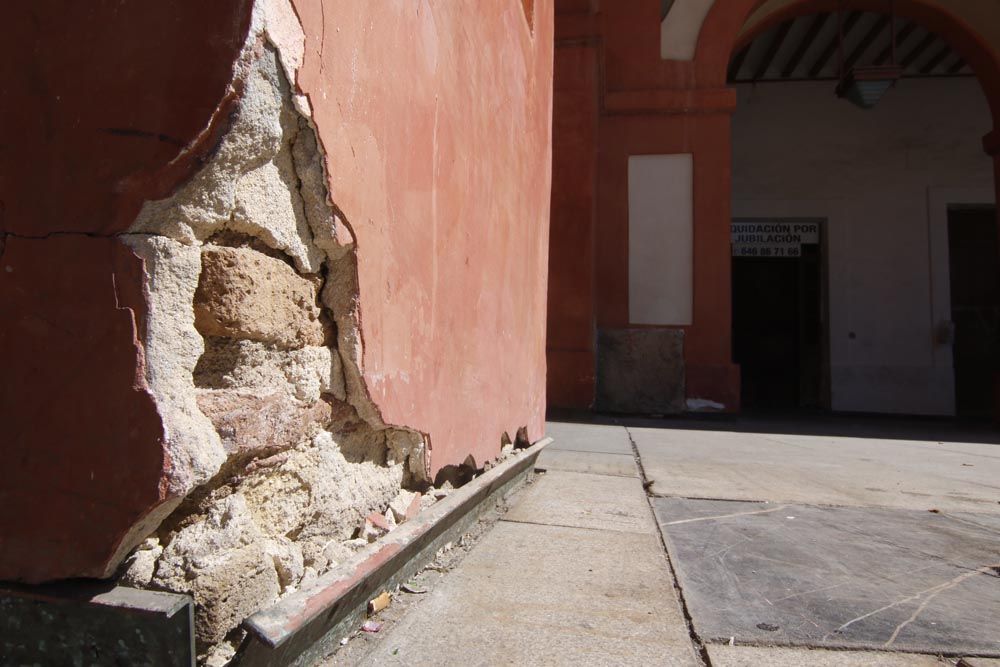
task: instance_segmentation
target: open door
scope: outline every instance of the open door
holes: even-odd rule
[[[742,406],[748,410],[787,411],[821,408],[821,375],[822,352],[820,223],[813,221],[774,221],[744,220],[734,221],[732,241],[733,358],[741,367]]]
[[[1000,368],[1000,355],[997,350],[1000,339],[1000,255],[998,248],[996,207],[955,207],[949,211],[949,246],[952,318],[955,328],[953,347],[956,395],[956,413],[961,416],[988,416],[994,413],[994,378]]]

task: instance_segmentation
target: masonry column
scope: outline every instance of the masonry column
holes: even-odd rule
[[[735,105],[735,92],[726,90],[732,95],[732,106],[726,110],[691,118],[696,146],[694,169],[694,200],[695,222],[694,247],[694,324],[687,328],[685,347],[686,375],[686,392],[690,409],[698,409],[701,400],[722,406],[725,412],[738,412],[740,408],[740,382],[739,367],[732,362],[731,248],[730,243],[731,201],[731,115]],[[706,404],[711,409],[720,409]]]
[[[595,335],[593,289],[594,281],[594,230],[598,108],[597,83],[597,51],[595,43],[576,40],[557,45],[555,56],[555,84],[553,104],[553,172],[549,259],[547,350],[547,389],[549,406],[585,409],[593,404],[595,387]]]
[[[601,128],[597,272],[598,328],[613,329],[683,331],[683,369],[678,381],[683,405],[672,410],[701,409],[735,411],[739,410],[739,370],[731,361],[730,206],[730,118],[735,105],[735,91],[720,89],[631,91],[607,94]],[[647,215],[634,206],[641,204],[640,183],[630,183],[630,167],[648,160],[690,164],[682,169],[664,171],[658,189],[673,190],[668,200],[649,212],[653,219],[644,229],[637,216]],[[643,254],[659,238],[662,242],[662,256],[650,259]],[[639,233],[650,233],[650,243],[636,239]],[[642,262],[648,263],[648,276],[644,279]],[[631,177],[642,177],[638,170]]]

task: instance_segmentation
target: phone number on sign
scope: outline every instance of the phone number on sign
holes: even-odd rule
[[[777,247],[733,246],[733,256],[738,257],[766,257],[770,258],[779,257],[799,257],[801,254],[801,247],[797,246]]]

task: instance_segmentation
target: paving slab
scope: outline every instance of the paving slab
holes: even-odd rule
[[[908,653],[873,652],[869,651],[839,651],[812,649],[710,645],[706,647],[713,667],[801,667],[805,666],[814,667],[946,667],[954,665],[955,661],[932,656]]]
[[[640,476],[633,454],[611,454],[596,452],[588,452],[557,450],[544,450],[538,459],[536,467],[547,470],[556,470],[607,475],[635,477]]]
[[[655,495],[818,504],[968,511],[1000,514],[1000,445],[962,442],[901,440],[884,438],[747,432],[720,430],[661,428],[630,428],[646,475],[653,482],[651,490]]]
[[[505,520],[635,533],[656,534],[656,525],[641,485],[635,478],[588,474],[553,470],[543,474],[542,480],[524,491],[514,507],[505,516]]]
[[[786,645],[1000,656],[1000,627],[997,623],[1000,596],[1000,517],[981,514],[955,514],[873,508],[823,507],[800,505],[657,498],[652,501],[696,632],[704,641],[724,643],[734,637],[737,644]]]
[[[962,658],[958,663],[959,667],[1000,667],[1000,659],[971,657]]]
[[[548,450],[564,450],[633,455],[633,450],[628,431],[622,426],[550,421],[546,425],[546,434],[554,439],[553,443],[549,445]]]
[[[381,638],[376,649],[362,665],[566,665],[649,664],[692,667],[699,664],[693,651],[660,545],[654,535],[505,522],[501,520],[441,583]],[[535,486],[547,484],[551,480],[542,479]]]

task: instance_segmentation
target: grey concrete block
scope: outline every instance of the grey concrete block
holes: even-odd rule
[[[1000,656],[1000,636],[997,632],[996,610],[1000,608],[1000,578],[994,568],[1000,567],[1000,518],[992,515],[934,513],[923,511],[657,498],[653,502],[697,634],[708,642],[774,645]]]
[[[655,536],[500,521],[448,577],[380,640],[377,649],[362,665],[462,666],[489,665],[637,665],[698,666],[664,556]],[[550,482],[543,478],[535,486]]]
[[[598,332],[596,408],[603,411],[648,414],[677,414],[685,411],[685,376],[683,331],[659,329],[605,329]]]
[[[546,425],[546,434],[555,440],[547,450],[564,450],[633,455],[633,450],[628,432],[623,426],[603,425],[580,423],[549,421]]]
[[[102,582],[75,582],[40,586],[8,585],[0,589],[0,663],[7,665],[141,665],[177,667],[194,665],[193,603],[188,596],[118,587]]]
[[[961,659],[958,664],[958,667],[1000,667],[1000,659],[973,657],[967,657]]]
[[[624,532],[655,534],[657,529],[639,479],[558,471],[551,471],[540,477],[542,481],[525,490],[515,506],[511,508],[505,518],[514,521]]]
[[[547,450],[540,455],[537,464],[539,468],[547,470],[554,470],[618,476],[638,477],[638,470],[633,455],[584,452],[558,450]]]
[[[893,439],[892,423],[885,425],[885,438],[874,432],[865,437],[790,433],[794,425],[774,424],[772,432],[739,432],[736,426],[715,425],[715,430],[684,428],[630,428],[644,468],[655,495],[838,505],[865,505],[930,510],[1000,513],[1000,447],[990,444],[928,440],[924,441]]]

